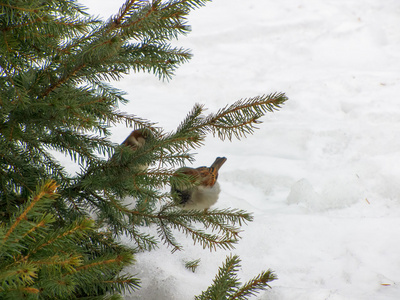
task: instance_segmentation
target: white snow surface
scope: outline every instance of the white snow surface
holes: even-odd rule
[[[219,179],[222,191],[215,208],[239,208],[254,213],[254,221],[243,227],[242,238],[233,251],[218,250],[214,253],[194,245],[190,238],[177,234],[186,251],[171,254],[171,249],[161,245],[158,250],[137,255],[137,263],[128,270],[142,279],[142,288],[125,299],[191,299],[210,285],[219,267],[230,253],[238,254],[242,261],[239,276],[244,283],[263,270],[272,269],[278,277],[267,291],[261,291],[255,299],[353,300],[400,299],[400,2],[396,0],[282,0],[278,1],[242,0],[217,0],[191,13],[188,19],[193,31],[172,44],[191,49],[195,57],[178,69],[172,80],[162,82],[152,74],[134,73],[113,85],[127,92],[131,103],[119,109],[156,122],[168,131],[174,130],[196,102],[204,104],[210,113],[239,99],[277,92],[285,92],[289,99],[279,112],[267,114],[255,134],[239,141],[223,142],[210,136],[196,156],[196,166],[211,164],[218,155],[229,158],[221,169]],[[92,14],[100,15],[105,19],[116,13],[123,1],[87,0],[82,2]],[[112,140],[120,144],[132,129],[121,127],[113,129]],[[198,259],[202,261],[194,274],[184,267],[184,261]]]

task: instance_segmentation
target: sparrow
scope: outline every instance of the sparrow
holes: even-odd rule
[[[146,141],[149,141],[153,136],[150,130],[146,129],[135,129],[137,130],[133,130],[130,134],[121,144],[129,147],[133,150],[137,150],[145,145]],[[143,171],[147,169],[149,165],[147,163],[145,164],[141,164],[137,166],[139,170]]]
[[[171,194],[175,201],[182,209],[189,210],[193,209],[198,210],[206,210],[217,202],[220,191],[220,187],[217,181],[218,175],[218,171],[228,158],[222,157],[217,157],[213,164],[209,167],[204,166],[197,168],[184,167],[177,170],[175,173],[187,175],[192,185],[178,186],[178,184],[171,184]]]
[[[148,130],[142,129],[139,129],[132,131],[130,134],[121,144],[128,146],[129,146],[134,150],[136,150],[141,147],[144,146],[145,143],[147,138],[149,137],[150,133]]]
[[[143,128],[145,129],[137,129],[131,132],[129,136],[120,144],[122,145],[129,146],[131,149],[136,150],[139,148],[144,146],[146,142],[152,135],[151,130]],[[108,166],[113,166],[113,167],[117,166],[119,167],[125,163],[122,163],[121,160],[123,149],[119,146],[107,162]],[[85,175],[81,178],[84,179],[88,176],[93,174],[96,170],[96,166],[89,166],[87,170]],[[138,170],[146,170],[148,166],[147,164],[142,164],[137,166]]]

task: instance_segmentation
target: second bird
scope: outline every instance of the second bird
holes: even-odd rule
[[[149,131],[147,129],[147,131],[143,129],[138,129],[131,132],[131,134],[121,143],[123,144],[130,147],[135,150],[143,146],[144,146],[145,142],[149,135]]]

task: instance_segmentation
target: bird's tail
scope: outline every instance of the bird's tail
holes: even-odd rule
[[[214,168],[218,173],[218,171],[225,162],[228,159],[224,157],[217,157],[213,164],[212,164],[210,168]]]

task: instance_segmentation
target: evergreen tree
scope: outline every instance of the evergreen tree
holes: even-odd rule
[[[190,178],[176,175],[175,169],[194,160],[192,150],[201,146],[208,133],[223,139],[241,138],[252,133],[260,118],[267,112],[276,110],[288,98],[280,93],[240,100],[219,110],[215,114],[204,115],[204,106],[196,104],[174,132],[166,132],[149,121],[117,110],[118,105],[128,101],[121,92],[105,82],[119,79],[130,72],[148,71],[163,79],[170,78],[177,67],[191,58],[188,50],[172,47],[171,40],[190,31],[185,18],[190,11],[206,4],[207,0],[127,0],[117,14],[104,21],[91,16],[74,0],[0,0],[0,223],[0,298],[19,299],[23,296],[34,299],[64,299],[90,297],[109,298],[127,290],[131,291],[139,287],[139,280],[128,274],[120,274],[123,268],[133,262],[134,253],[154,249],[162,242],[171,247],[172,252],[183,249],[174,235],[174,231],[181,231],[205,248],[213,250],[218,248],[231,249],[238,242],[241,224],[252,220],[251,214],[237,209],[211,209],[206,212],[181,210],[173,203],[170,193],[163,192],[170,183],[189,184]],[[110,127],[120,123],[145,130],[148,136],[144,147],[134,150],[125,145],[115,145],[108,140]],[[70,175],[54,156],[54,152],[68,155],[81,166],[75,175]],[[263,272],[254,282],[244,286],[242,296],[268,285]],[[131,240],[131,248],[120,244],[115,239],[126,234]],[[154,225],[158,233],[152,236],[142,229]],[[123,203],[126,196],[136,200],[130,206]],[[227,276],[220,276],[218,282],[224,281]]]

